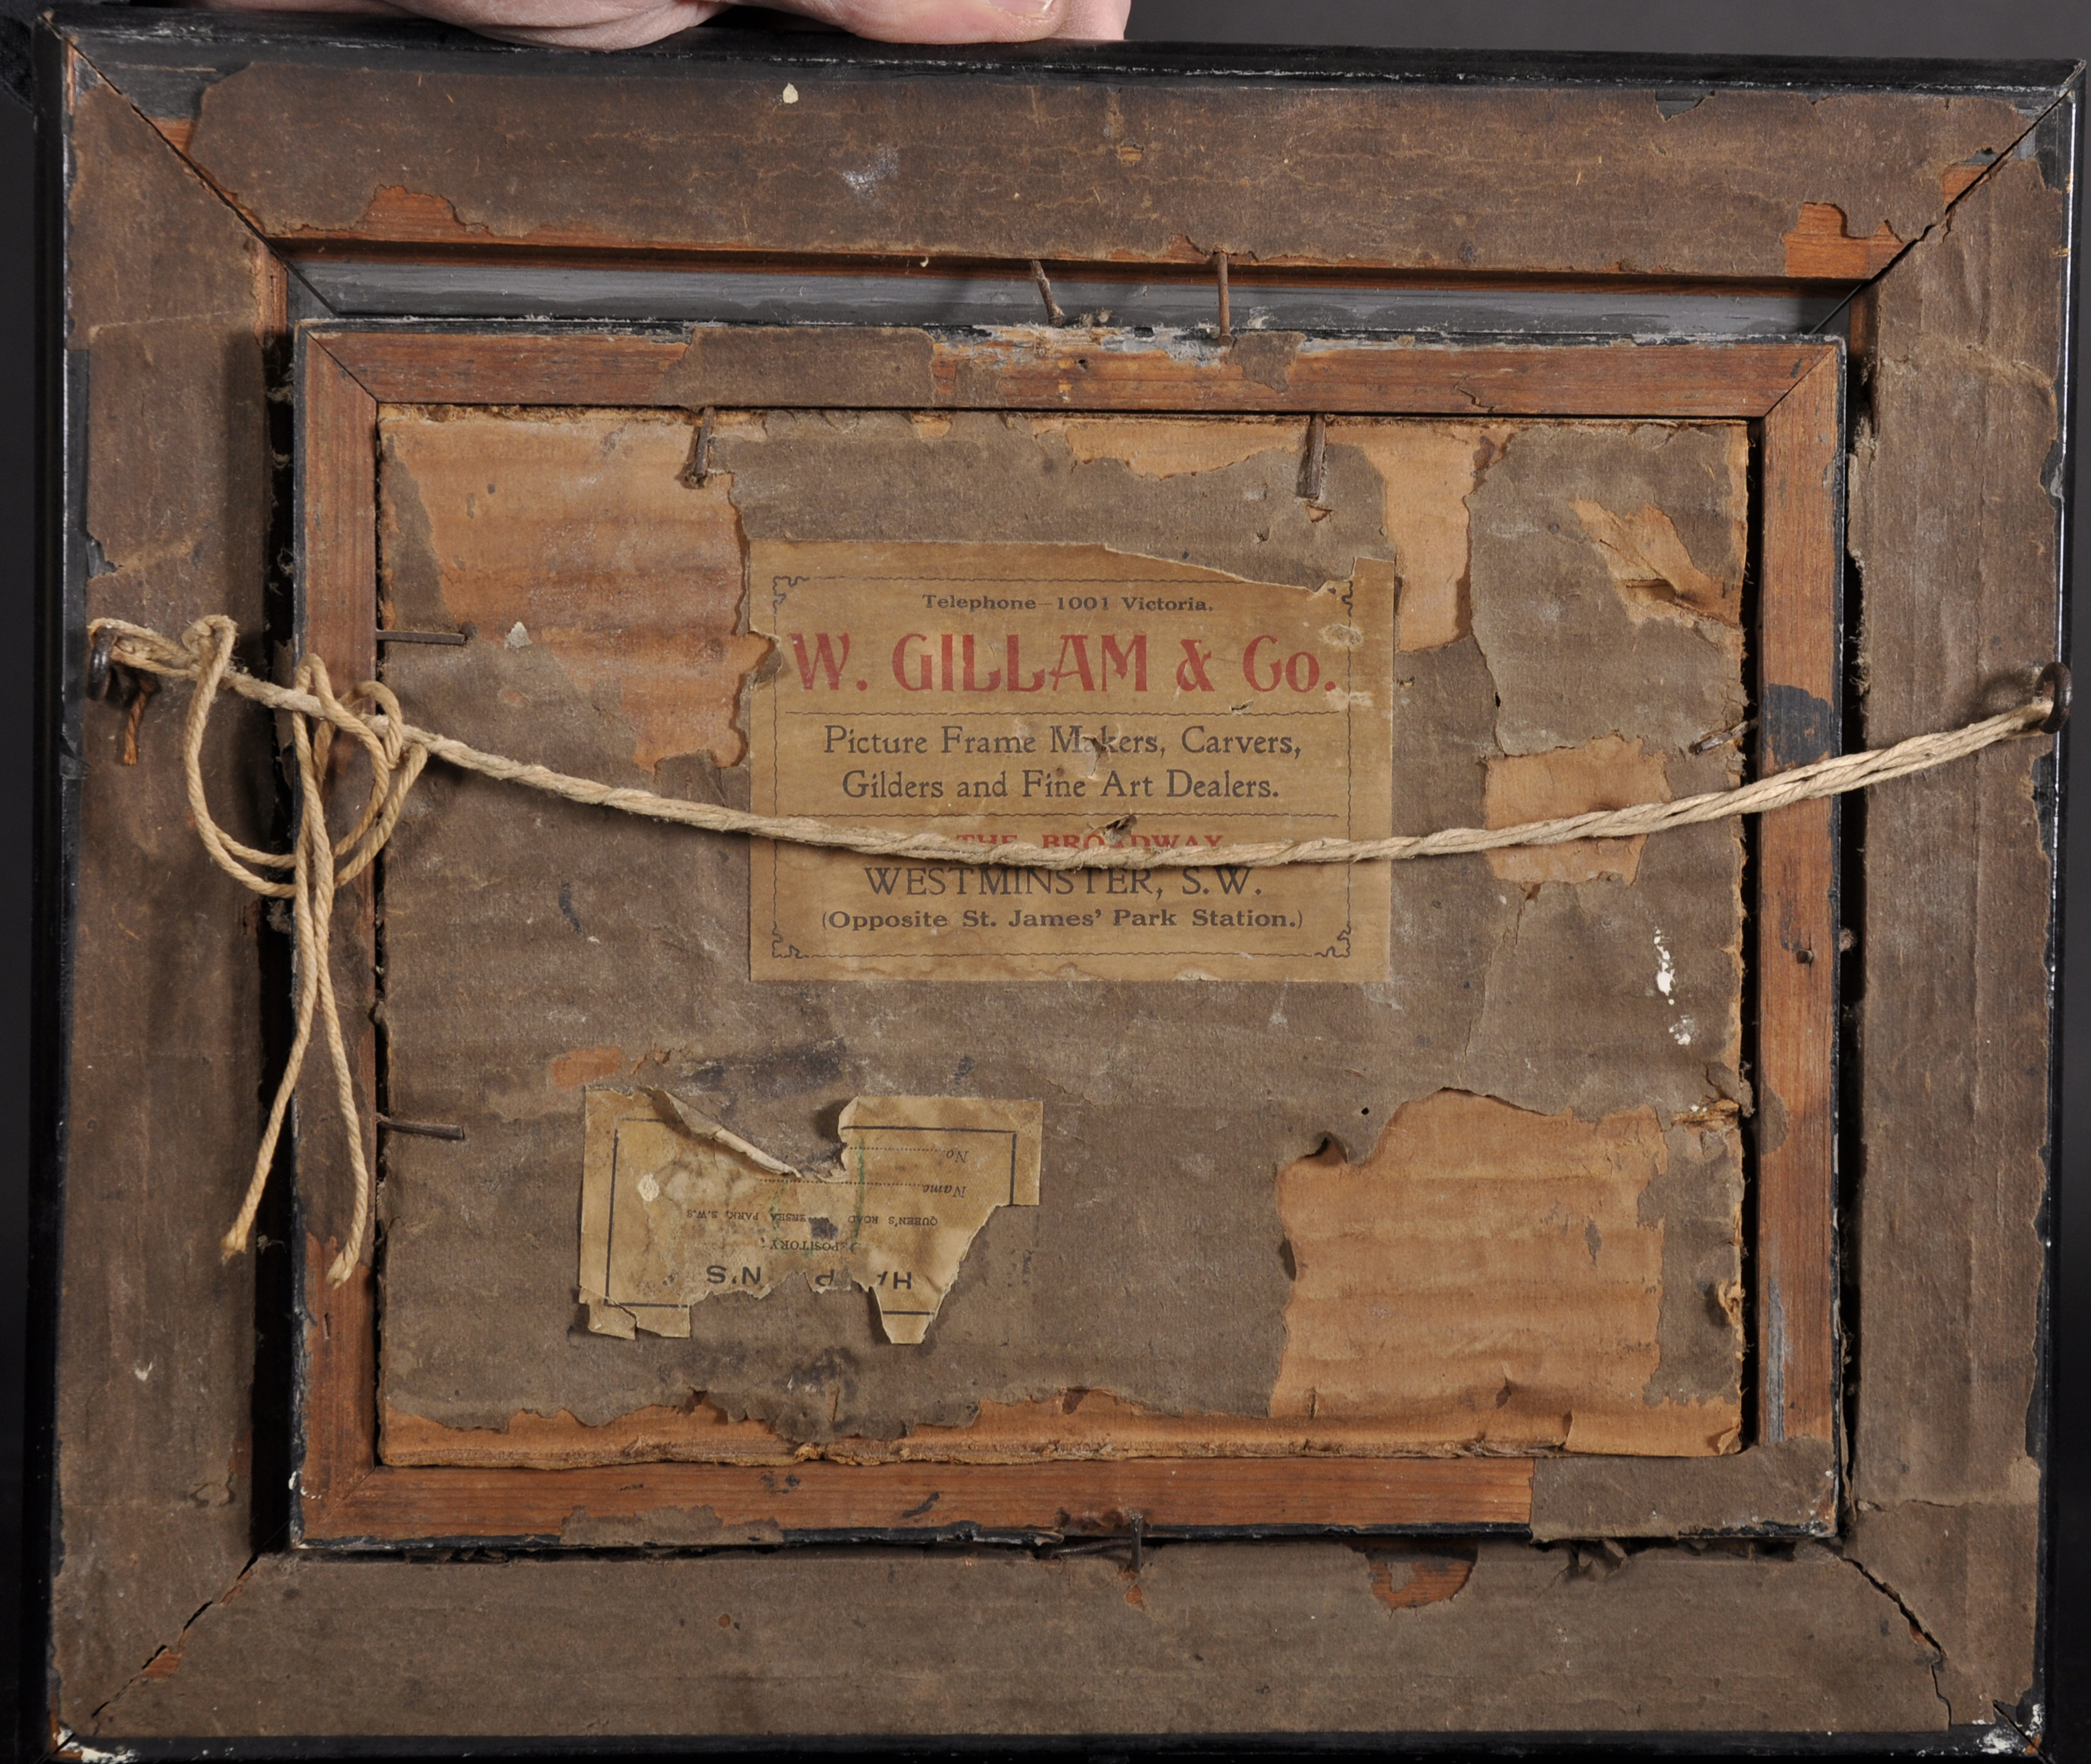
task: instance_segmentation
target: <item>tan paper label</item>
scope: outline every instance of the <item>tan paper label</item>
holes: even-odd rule
[[[593,1332],[631,1338],[637,1330],[666,1337],[689,1335],[689,1306],[718,1297],[761,1298],[795,1274],[818,1292],[860,1288],[872,1294],[889,1341],[922,1343],[976,1235],[998,1207],[1038,1205],[1042,1111],[1038,1101],[899,1097],[858,1097],[841,1114],[839,1161],[820,1171],[799,1172],[778,1162],[666,1092],[595,1088],[587,1091],[580,1288]]]
[[[752,968],[757,978],[1383,980],[1386,976],[1390,888],[1385,865],[1300,866],[1248,872],[1225,863],[1229,845],[1307,837],[1382,838],[1390,829],[1394,573],[1384,563],[1312,591],[1089,546],[1010,544],[872,545],[765,542],[752,546],[752,624],[777,643],[774,669],[752,694],[750,726],[754,807],[765,813],[942,833],[963,839],[1073,847],[1119,841],[1185,852],[1180,870],[1068,873],[896,861],[757,841],[752,856]]]

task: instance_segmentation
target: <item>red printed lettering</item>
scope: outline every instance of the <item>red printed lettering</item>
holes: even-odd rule
[[[909,632],[896,643],[892,657],[892,669],[897,682],[905,690],[912,692],[930,690],[932,684],[932,661],[926,652],[918,658],[911,658],[908,653],[909,645],[920,642],[926,645],[929,640],[926,634]],[[908,675],[911,660],[919,664],[919,681],[911,681]]]
[[[999,670],[991,671],[983,683],[976,679],[976,641],[973,635],[968,634],[963,638],[963,690],[970,692],[990,692],[1000,686],[1002,676]]]
[[[834,653],[828,632],[816,632],[813,652],[810,658],[804,633],[793,632],[789,635],[804,689],[813,690],[817,670],[824,674],[830,690],[839,690],[843,668],[847,665],[851,641],[848,633],[839,634],[841,649],[839,658]]]
[[[1013,692],[1036,692],[1042,689],[1045,675],[1044,669],[1034,671],[1028,686],[1021,683],[1019,655],[1020,639],[1016,634],[1011,633],[1007,636],[1007,689]]]
[[[1270,679],[1261,682],[1257,677],[1257,653],[1265,644],[1274,644],[1278,640],[1274,636],[1264,635],[1253,639],[1244,653],[1243,671],[1248,683],[1255,692],[1265,692],[1275,690],[1281,675],[1281,671],[1277,663],[1272,662]]]
[[[1059,655],[1051,677],[1056,692],[1063,680],[1070,678],[1079,678],[1082,690],[1091,692],[1097,689],[1086,648],[1086,636],[1079,634],[1063,635]],[[1071,670],[1067,665],[1071,649],[1075,659],[1076,666]]]
[[[1126,677],[1128,664],[1132,667],[1133,691],[1142,693],[1147,691],[1147,645],[1145,632],[1132,636],[1127,648],[1122,650],[1115,637],[1107,634],[1101,637],[1101,662],[1106,689],[1113,666],[1121,679]]]

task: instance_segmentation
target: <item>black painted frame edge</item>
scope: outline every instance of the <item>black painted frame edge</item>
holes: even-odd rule
[[[38,527],[33,542],[38,589],[33,609],[35,658],[31,1061],[23,1533],[18,1742],[22,1757],[43,1757],[54,1738],[50,1705],[53,1591],[63,1548],[58,1503],[58,1303],[61,1287],[80,826],[84,584],[91,567],[84,515],[88,360],[67,347],[65,208],[72,158],[63,102],[66,46],[54,32],[35,32],[37,164]]]
[[[2045,1249],[2037,1316],[2039,1363],[2027,1421],[2027,1451],[2041,1465],[2033,1684],[2014,1714],[2038,1740],[2051,1723],[2059,1584],[2061,1482],[2054,1462],[2061,1395],[2069,1378],[2086,1380],[2091,1367],[2071,1368],[2058,1323],[2057,1293],[2063,1278],[2061,1221],[2067,1190],[2064,1029],[2070,742],[2066,730],[2056,735],[2047,759],[2035,765],[2035,805],[2046,819],[2050,861],[2046,960],[2048,976],[2049,1138],[2045,1156],[2046,1191],[2038,1221]],[[2055,658],[2067,664],[2073,645],[2072,590],[2077,545],[2076,426],[2082,366],[2075,347],[2085,291],[2077,263],[2084,235],[2085,114],[2091,71],[2080,64],[2059,102],[2038,123],[2036,132],[2066,137],[2041,144],[2067,170],[2069,196],[2062,267],[2061,360],[2056,374],[2057,439],[2047,477],[2057,515]],[[2040,803],[2040,770],[2046,770],[2050,801]]]

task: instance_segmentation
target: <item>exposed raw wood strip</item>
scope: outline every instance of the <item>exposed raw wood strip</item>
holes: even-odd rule
[[[1758,1430],[1761,1439],[1833,1438],[1835,1408],[1834,1073],[1838,956],[1833,802],[1817,800],[1770,813],[1759,824],[1756,966],[1759,984],[1756,1329],[1758,1357]],[[1819,364],[1765,421],[1763,437],[1764,509],[1759,770],[1773,774],[1837,752],[1839,528],[1841,378],[1834,360]]]
[[[360,1266],[340,1287],[329,1285],[325,1271],[339,1248],[331,1239],[324,1244],[309,1236],[305,1240],[304,1291],[307,1319],[303,1359],[303,1427],[305,1448],[295,1490],[305,1526],[346,1499],[375,1466],[377,1350],[373,1274],[367,1265]]]
[[[733,1422],[702,1400],[686,1408],[656,1406],[593,1428],[569,1415],[517,1414],[504,1429],[453,1429],[393,1407],[384,1408],[381,1460],[390,1466],[555,1469],[662,1462],[795,1467],[813,1459],[856,1465],[901,1464],[1011,1464],[1123,1460],[1454,1458],[1474,1456],[1470,1427],[1446,1428],[1434,1437],[1403,1417],[1321,1418],[1159,1413],[1102,1391],[1071,1391],[1036,1402],[982,1404],[977,1420],[965,1427],[923,1426],[899,1440],[846,1439],[816,1450],[794,1447],[760,1421]],[[1679,1449],[1704,1450],[1703,1438]]]
[[[375,401],[323,347],[305,350],[299,392],[307,408],[298,465],[301,527],[297,536],[299,567],[304,585],[301,652],[323,656],[344,688],[377,675],[375,606],[377,571]],[[342,885],[334,899],[330,953],[347,1052],[364,1105],[358,1127],[366,1169],[377,1167],[374,1111],[368,1103],[377,1093],[377,1033],[372,1014],[377,998],[374,877],[368,871]],[[351,1170],[331,1075],[322,1060],[314,1059],[299,1086],[300,1193],[321,1231],[346,1239],[361,1187]],[[334,743],[329,777],[355,800],[368,789],[369,762],[351,741]]]
[[[938,1530],[956,1526],[1062,1532],[1124,1532],[1137,1514],[1150,1530],[1200,1527],[1522,1526],[1528,1517],[1531,1460],[1495,1458],[1459,1460],[1298,1460],[1273,1463],[1171,1460],[1006,1466],[804,1464],[790,1469],[671,1464],[651,1466],[642,1477],[627,1467],[539,1472],[378,1469],[343,1499],[305,1503],[306,1539],[390,1542],[467,1537],[601,1542],[605,1523],[627,1525],[627,1541],[731,1542],[839,1529]]]
[[[903,354],[886,331],[746,329],[727,355],[662,337],[465,336],[392,330],[329,334],[325,346],[380,401],[418,403],[560,404],[916,408],[947,408],[1474,415],[1485,413],[1709,418],[1761,416],[1833,346],[1778,343],[1481,348],[1320,343],[1274,333],[1244,334],[1230,350],[1190,341],[1144,347],[1120,335],[1028,328],[1004,330],[984,340],[916,339]]]

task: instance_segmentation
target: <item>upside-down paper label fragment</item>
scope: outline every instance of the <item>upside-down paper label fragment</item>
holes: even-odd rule
[[[889,1341],[922,1343],[977,1232],[999,1206],[1038,1205],[1042,1106],[1037,1101],[906,1097],[858,1097],[842,1111],[839,1159],[817,1171],[796,1171],[748,1144],[690,1105],[662,1091],[595,1087],[587,1091],[580,1285],[593,1332],[620,1336],[689,1335],[689,1306],[715,1298],[761,1298],[795,1274],[817,1292],[860,1288],[872,1295]]]

